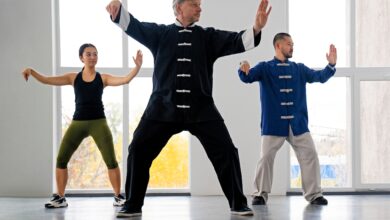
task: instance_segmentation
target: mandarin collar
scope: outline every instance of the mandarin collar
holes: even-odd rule
[[[184,27],[179,20],[177,20],[176,18],[175,23],[176,26],[184,28]],[[195,23],[193,23],[188,26],[185,28],[193,28],[195,25]]]
[[[289,63],[290,62],[288,58],[286,58],[284,62],[283,62],[274,56],[274,60],[273,58],[274,62],[279,63]]]

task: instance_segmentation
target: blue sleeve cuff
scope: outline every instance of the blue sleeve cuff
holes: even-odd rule
[[[327,66],[334,71],[336,70],[335,65],[336,67],[336,64],[332,65],[333,64],[328,64]]]

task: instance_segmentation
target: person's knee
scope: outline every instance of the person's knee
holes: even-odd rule
[[[298,153],[297,153],[296,157],[297,155],[298,160],[303,161],[318,161],[318,155],[315,149],[305,149],[305,151],[302,151]]]
[[[107,164],[107,169],[109,169],[109,170],[118,168],[118,163],[113,163],[111,164]]]
[[[140,153],[146,149],[146,147],[141,144],[138,143],[134,141],[129,145],[128,150],[129,154],[135,154]]]
[[[114,169],[118,168],[118,164],[117,161],[114,161],[106,163],[106,165],[108,169]]]
[[[262,152],[262,156],[261,156],[263,160],[272,161],[273,161],[276,155],[277,151],[269,151],[267,152]]]
[[[69,161],[66,159],[62,157],[58,156],[56,162],[56,168],[63,169],[67,169],[67,165]]]
[[[317,160],[318,158],[317,152],[316,152],[315,148],[312,148],[308,149],[304,151],[302,157],[303,155],[303,159],[310,160]]]

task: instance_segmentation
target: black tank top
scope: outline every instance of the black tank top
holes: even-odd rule
[[[76,77],[74,83],[75,100],[76,106],[75,111],[73,116],[73,120],[91,120],[96,119],[105,118],[104,107],[102,102],[103,88],[104,88],[102,79],[99,73],[97,71],[95,77],[93,81],[89,82],[85,82],[82,78],[82,72],[79,72]]]

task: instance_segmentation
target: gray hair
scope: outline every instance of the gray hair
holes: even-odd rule
[[[172,4],[173,12],[174,10],[174,15],[177,16],[178,14],[177,9],[176,11],[176,6],[179,4],[183,3],[185,0],[173,0]]]

